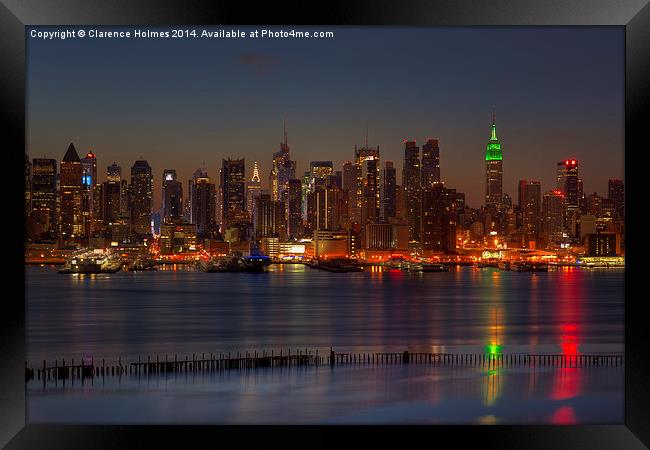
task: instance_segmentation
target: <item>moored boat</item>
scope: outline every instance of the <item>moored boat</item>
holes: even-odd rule
[[[98,249],[88,250],[85,249],[74,253],[68,259],[62,269],[58,270],[58,273],[77,273],[82,274],[105,273],[114,273],[122,269],[122,261],[119,254]]]

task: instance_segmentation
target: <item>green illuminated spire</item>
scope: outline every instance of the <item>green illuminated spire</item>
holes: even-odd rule
[[[487,145],[485,161],[498,160],[502,160],[502,155],[501,150],[500,143],[497,137],[496,130],[495,117],[495,113],[493,110],[493,119],[491,129],[491,136],[489,141]]]

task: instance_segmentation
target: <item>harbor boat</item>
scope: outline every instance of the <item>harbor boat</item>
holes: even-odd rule
[[[151,271],[158,270],[158,266],[156,265],[154,260],[150,258],[137,258],[134,262],[129,268],[129,271]]]
[[[515,262],[510,265],[512,270],[518,272],[548,272],[548,264],[540,262]]]
[[[119,254],[113,252],[109,252],[99,249],[95,249],[89,250],[85,249],[73,253],[66,261],[63,267],[57,273],[77,273],[82,274],[105,273],[114,273],[121,270],[123,264]]]
[[[363,267],[357,264],[355,264],[353,260],[341,258],[340,259],[318,260],[313,261],[309,266],[313,268],[325,270],[331,272],[339,273],[350,272],[359,272],[363,271]]]
[[[271,264],[270,258],[266,256],[254,256],[246,257],[245,256],[234,256],[230,256],[198,261],[199,268],[205,272],[264,272],[267,266]]]
[[[511,270],[510,263],[509,261],[502,261],[498,263],[498,269],[506,271]]]
[[[445,272],[449,271],[448,267],[442,264],[437,263],[421,262],[407,262],[402,265],[403,270],[411,272]]]
[[[493,267],[496,268],[498,267],[498,261],[486,260],[484,261],[480,261],[476,263],[476,266],[479,268]]]

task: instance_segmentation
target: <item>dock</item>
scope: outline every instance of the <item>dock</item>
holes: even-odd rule
[[[25,381],[29,382],[35,379],[41,381],[52,380],[81,379],[99,377],[150,374],[200,372],[215,372],[228,370],[302,366],[346,366],[355,365],[378,366],[401,364],[415,364],[437,366],[452,366],[481,367],[489,370],[501,367],[530,367],[571,368],[624,366],[624,358],[622,354],[526,354],[519,353],[503,354],[408,352],[380,352],[336,353],[333,349],[324,354],[318,350],[300,349],[289,350],[253,352],[194,354],[179,358],[177,354],[153,357],[149,355],[127,363],[120,357],[111,364],[107,365],[104,360],[82,360],[76,364],[74,360],[55,360],[53,365],[43,360],[41,367],[29,367],[25,363]]]

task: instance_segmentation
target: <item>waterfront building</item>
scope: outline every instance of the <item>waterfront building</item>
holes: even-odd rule
[[[278,238],[282,241],[286,240],[287,233],[286,220],[286,206],[284,202],[280,201],[272,200],[271,195],[265,194],[261,194],[256,201],[255,213],[253,219],[255,237],[258,241],[262,239],[271,237]]]
[[[620,235],[613,233],[591,233],[586,235],[586,242],[587,256],[614,256],[620,254]]]
[[[160,243],[160,254],[167,255],[194,252],[197,250],[197,225],[185,223],[168,223],[161,224]]]
[[[61,170],[59,182],[60,186],[60,234],[61,240],[65,241],[81,237],[83,233],[82,206],[82,194],[83,170],[80,159],[73,144],[71,142],[68,148],[61,163]]]
[[[441,181],[439,160],[440,156],[439,143],[439,139],[428,138],[426,142],[422,147],[421,175],[423,188],[432,187],[435,183],[439,183]]]
[[[355,253],[355,241],[353,233],[349,231],[316,230],[313,234],[314,256],[315,259],[324,258],[328,259],[337,258],[344,258],[353,256]]]
[[[493,119],[491,129],[491,135],[487,145],[485,158],[486,164],[486,185],[485,204],[487,209],[493,211],[499,211],[502,209],[503,189],[503,159],[500,141],[497,136],[496,129],[495,118],[493,113]]]
[[[245,170],[245,159],[233,159],[229,158],[222,160],[221,177],[220,188],[221,186],[222,222],[222,228],[226,229],[237,223],[247,221],[246,213]],[[277,196],[273,193],[274,200]]]
[[[31,192],[31,206],[32,210],[31,217],[31,232],[35,240],[55,240],[57,236],[57,163],[56,159],[38,158],[32,159]]]
[[[131,169],[130,196],[130,201],[131,223],[132,231],[137,237],[142,238],[151,235],[151,226],[153,202],[153,176],[151,168],[146,160],[141,159],[136,161]]]
[[[403,186],[404,204],[405,208],[404,213],[406,221],[409,227],[409,238],[411,242],[420,242],[421,193],[421,172],[419,150],[415,141],[404,140],[404,154],[403,177],[402,176]]]
[[[162,190],[162,223],[181,223],[183,219],[183,195],[182,184],[177,178],[176,170],[172,169],[166,169],[163,171]]]
[[[445,188],[443,184],[439,182],[430,187],[424,187],[421,193],[422,197],[421,238],[421,245],[422,249],[425,254],[438,253],[454,253],[456,250],[456,213],[455,206],[456,190]]]

